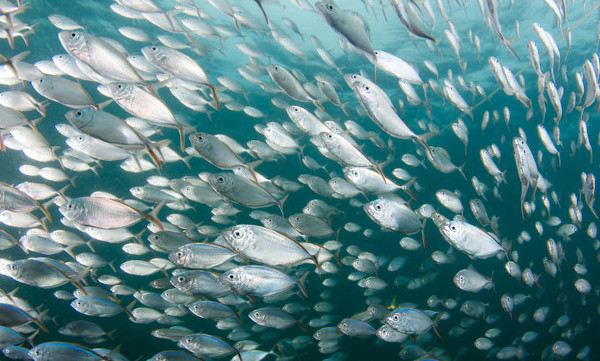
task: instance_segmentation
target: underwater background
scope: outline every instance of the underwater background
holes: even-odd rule
[[[314,5],[314,1],[261,1],[271,25],[283,31],[302,49],[303,57],[290,53],[273,37],[256,2],[231,0],[231,4],[256,18],[253,29],[220,12],[214,4],[229,4],[227,0],[154,1],[157,7],[179,21],[198,8],[210,28],[222,25],[235,34],[206,39],[192,31],[168,32],[143,19],[131,19],[113,12],[110,1],[66,1],[30,0],[15,16],[33,29],[21,29],[28,41],[14,35],[14,48],[0,35],[0,54],[7,60],[24,51],[31,52],[20,62],[32,64],[66,53],[57,35],[61,31],[47,19],[50,14],[61,14],[80,23],[86,33],[119,41],[129,54],[141,54],[141,48],[153,44],[161,45],[157,37],[165,34],[196,48],[178,49],[202,66],[221,100],[221,110],[214,109],[212,93],[202,83],[198,92],[207,99],[201,112],[188,109],[169,92],[168,83],[154,92],[186,128],[186,147],[191,147],[187,133],[226,134],[245,146],[248,141],[266,139],[254,128],[258,124],[291,122],[285,110],[273,105],[272,97],[307,109],[322,119],[336,122],[344,134],[356,140],[358,150],[381,167],[386,178],[400,185],[407,183],[415,198],[400,190],[385,195],[362,192],[354,197],[319,195],[298,179],[304,173],[327,180],[344,176],[342,163],[325,157],[303,131],[289,132],[300,146],[294,152],[264,160],[253,169],[271,180],[280,177],[298,183],[298,191],[277,187],[286,197],[282,207],[285,218],[302,211],[310,200],[319,199],[334,208],[319,215],[336,233],[328,237],[298,239],[319,245],[336,244],[331,250],[335,272],[320,271],[313,263],[277,268],[297,279],[309,270],[305,285],[309,298],[295,291],[288,299],[270,301],[238,295],[246,301],[236,307],[243,322],[235,328],[271,359],[327,360],[424,359],[444,360],[509,359],[600,359],[595,342],[598,330],[598,237],[591,229],[598,222],[584,196],[581,174],[594,175],[598,168],[598,100],[582,108],[583,100],[590,91],[600,94],[585,78],[583,92],[576,79],[586,60],[597,66],[600,22],[600,3],[593,1],[443,1],[336,1],[344,15],[361,21],[375,50],[386,51],[414,66],[425,85],[412,85],[423,101],[412,106],[394,76],[378,68],[376,85],[389,96],[398,115],[416,134],[428,134],[427,145],[445,149],[455,166],[462,166],[466,179],[457,171],[443,174],[427,158],[425,148],[416,142],[391,136],[371,120],[341,74],[356,73],[375,81],[370,55],[354,49],[314,10],[302,9],[302,4]],[[231,345],[241,340],[231,336],[232,329],[218,329],[213,321],[195,316],[180,305],[185,314],[168,318],[168,324],[132,322],[124,312],[112,317],[85,316],[69,306],[71,301],[54,297],[57,290],[75,291],[71,283],[48,289],[23,284],[3,270],[0,287],[6,294],[18,287],[16,295],[36,307],[46,308],[48,333],[40,332],[31,342],[36,345],[54,341],[71,342],[91,348],[118,349],[127,360],[150,359],[162,350],[181,350],[173,340],[152,337],[152,331],[175,326],[220,337]],[[101,161],[95,171],[78,172],[62,168],[58,161],[38,162],[13,147],[11,128],[1,129],[6,149],[0,156],[0,181],[12,186],[28,181],[46,184],[57,190],[73,182],[54,203],[47,206],[54,220],[45,222],[48,231],[68,229],[88,241],[90,236],[61,222],[59,206],[69,199],[88,196],[97,191],[107,192],[122,200],[134,198],[129,189],[147,184],[150,175],[173,180],[223,171],[190,150],[182,154],[176,129],[164,127],[148,136],[151,141],[171,140],[169,147],[190,162],[173,161],[143,172],[127,172],[120,167],[121,161]],[[385,197],[402,200],[425,221],[421,207],[428,204],[447,219],[457,218],[493,234],[492,228],[481,225],[469,209],[470,199],[481,198],[489,215],[497,217],[497,238],[505,251],[486,259],[472,258],[452,247],[429,218],[422,233],[408,235],[384,229],[366,214],[362,204]],[[370,304],[382,304],[390,311],[403,306],[428,311],[441,337],[432,329],[398,343],[384,342],[373,333],[362,337],[341,336],[325,349],[312,336],[319,328],[333,326],[366,310]],[[168,259],[168,253],[150,249],[148,229],[137,239],[112,244],[92,239],[93,251],[85,245],[74,247],[72,253],[94,252],[116,267],[88,268],[84,283],[110,291],[110,286],[97,281],[100,275],[114,275],[132,289],[162,293],[149,282],[178,274],[175,266],[144,277],[123,272],[118,266],[129,260]],[[199,226],[213,226],[186,233],[192,242],[214,242],[221,230],[236,224],[262,225],[253,209],[227,199],[211,206],[181,197],[174,209],[164,205],[157,216],[166,226],[170,213],[184,214]],[[324,74],[337,82],[334,87],[349,115],[323,97],[319,107],[287,96],[264,69],[269,63],[300,71],[307,78],[300,83],[315,83],[315,75]],[[554,57],[553,83],[561,94],[562,119],[555,121],[556,111],[531,64],[527,43],[534,39],[539,49],[542,73],[551,71],[548,55],[532,25],[537,22],[556,39],[561,57]],[[534,191],[532,186],[521,205],[522,182],[516,170],[512,139],[523,136],[548,187]],[[267,306],[280,308],[293,301],[307,308],[292,316],[306,327],[306,333],[295,325],[283,330],[258,326],[246,316],[251,310]],[[69,147],[55,125],[67,122],[64,114],[73,108],[50,100],[44,117],[34,125],[59,159]],[[502,89],[492,73],[488,58],[495,57],[523,82],[521,86],[531,102],[528,107]],[[114,337],[95,344],[59,333],[59,328],[77,319],[95,322]],[[361,277],[375,276],[388,284],[382,290],[371,290],[349,275],[360,277],[352,263],[361,252],[369,252],[379,259],[376,272]],[[477,293],[462,291],[452,280],[457,271],[471,267],[494,283]],[[75,261],[66,253],[45,255],[13,246],[1,250],[4,268],[13,261],[34,257],[47,257],[64,262]],[[402,23],[390,3],[403,3],[435,42],[411,34]],[[56,182],[20,172],[24,164],[60,169],[70,179]],[[483,166],[479,151],[494,144],[500,151],[494,160],[504,175],[499,183]],[[504,36],[521,60],[516,59],[499,41],[490,25],[488,4],[495,3]],[[435,193],[443,188],[456,193],[465,210],[460,215],[442,206]],[[0,81],[0,91],[23,90],[39,101],[46,99],[17,73],[18,82]],[[451,81],[470,107],[462,112],[443,92],[444,80]],[[536,128],[543,123],[557,145],[561,160],[547,152]],[[507,256],[537,279],[533,285],[506,272]],[[78,82],[98,105],[110,98],[97,91],[99,83],[62,76]],[[211,208],[231,204],[240,211],[220,224],[211,219]],[[309,37],[316,36],[333,56],[339,71],[323,63]],[[152,42],[138,42],[121,35],[119,27],[132,26],[147,32]],[[468,299],[484,304],[485,314],[471,318],[460,309]],[[522,303],[514,306],[514,318],[501,305],[501,295],[522,296]],[[236,80],[243,87],[243,95],[224,88],[216,81],[221,75]],[[362,140],[343,127],[346,120],[354,120],[371,135]],[[468,145],[463,145],[450,126],[460,118],[468,130]],[[255,74],[261,85],[245,80],[237,70],[248,65],[263,72]],[[255,45],[265,56],[251,58],[237,48],[240,41]],[[100,109],[124,119],[132,115],[113,102]],[[444,31],[450,29],[460,37],[460,53],[456,56]],[[407,235],[428,246],[405,250],[398,242]],[[123,251],[123,244],[141,242],[147,253],[135,255]],[[1,226],[18,241],[32,227]],[[486,200],[473,189],[472,176],[487,184]],[[553,260],[546,244],[551,238],[559,244],[559,259]],[[239,110],[239,103],[262,111],[257,119]],[[398,257],[406,259],[403,268],[389,272],[388,263]],[[311,170],[300,159],[307,155],[325,167]],[[473,342],[484,336],[494,343],[489,349],[479,349]],[[574,285],[579,278],[589,281],[591,289],[581,293]],[[145,219],[129,228],[134,235],[142,232],[149,223]],[[409,171],[411,180],[393,177],[395,167]],[[541,306],[550,308],[544,320],[534,320],[534,314]],[[402,160],[405,154],[415,155],[420,163],[412,167]],[[448,255],[447,262],[436,262],[431,255],[436,250]],[[326,315],[327,325],[311,328],[310,321]],[[573,351],[552,350],[557,341],[565,341]],[[332,307],[325,312],[314,311],[312,306],[323,301]],[[256,154],[240,154],[246,165],[261,157]],[[284,16],[297,24],[298,34],[284,25]],[[385,321],[369,318],[365,322],[377,330]],[[117,297],[124,308],[134,300],[131,295]],[[521,337],[530,330],[539,336],[527,343]],[[276,204],[259,209],[279,216]],[[582,119],[593,155],[585,148]],[[574,224],[574,233],[565,235],[559,228]],[[545,266],[544,259],[559,266],[555,274]],[[11,72],[4,61],[1,81]],[[35,112],[23,112],[30,121],[40,116]],[[427,68],[424,61],[435,64],[438,75]],[[37,327],[33,323],[19,332],[30,333]],[[502,331],[492,337],[484,335],[492,328]],[[349,232],[344,226],[351,222],[360,226]],[[276,344],[296,344],[294,352]],[[539,107],[540,97],[545,98],[545,115]],[[230,267],[246,264],[240,256]],[[31,213],[40,219],[44,214],[37,209]],[[558,139],[551,132],[557,126],[560,131]],[[550,4],[561,10],[558,19]],[[489,124],[481,125],[487,111]],[[12,27],[2,19],[3,30]],[[509,347],[506,357],[497,353]],[[145,202],[152,208],[161,202]],[[372,139],[383,139],[380,147]],[[461,76],[467,87],[459,86]]]

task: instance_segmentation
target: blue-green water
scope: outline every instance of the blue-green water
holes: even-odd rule
[[[447,150],[454,165],[463,165],[466,180],[457,172],[441,173],[425,155],[425,148],[409,140],[392,137],[371,120],[339,72],[323,63],[309,37],[316,35],[332,55],[341,73],[360,73],[374,81],[373,66],[364,52],[350,50],[316,11],[303,10],[290,1],[264,2],[270,24],[285,32],[301,48],[305,58],[290,54],[272,35],[254,1],[230,1],[252,17],[260,32],[241,23],[239,35],[205,39],[197,34],[167,32],[144,20],[118,16],[105,1],[30,1],[12,20],[34,26],[26,44],[17,36],[13,50],[6,39],[0,40],[0,53],[7,59],[28,50],[21,67],[67,53],[56,35],[61,31],[47,20],[50,14],[63,14],[83,25],[85,34],[117,40],[132,56],[151,43],[131,40],[118,33],[121,26],[141,28],[159,46],[158,35],[168,35],[184,43],[205,47],[202,56],[188,48],[179,50],[204,68],[211,84],[215,85],[223,108],[216,110],[207,87],[197,84],[208,102],[203,112],[192,111],[177,100],[164,85],[154,92],[186,128],[186,133],[226,134],[245,146],[251,140],[266,141],[254,125],[291,122],[285,111],[272,105],[272,97],[306,109],[344,129],[344,122],[351,118],[372,135],[361,140],[349,131],[342,134],[355,140],[361,152],[378,164],[389,158],[382,171],[390,182],[406,183],[391,174],[396,167],[410,172],[409,187],[415,198],[400,190],[391,194],[362,193],[352,199],[318,195],[298,179],[306,173],[326,180],[343,176],[344,163],[326,158],[303,131],[290,133],[303,151],[264,161],[254,169],[269,179],[283,177],[302,186],[296,191],[279,190],[287,196],[283,208],[285,217],[302,211],[308,201],[318,198],[337,209],[321,216],[337,234],[321,239],[310,237],[301,240],[329,247],[335,240],[340,246],[329,250],[337,256],[327,261],[339,268],[338,272],[320,274],[313,263],[277,268],[297,279],[309,270],[305,284],[309,297],[294,293],[284,300],[266,300],[240,295],[247,303],[235,307],[244,322],[233,331],[247,333],[246,340],[256,341],[258,350],[271,351],[268,359],[417,359],[468,360],[501,358],[497,352],[506,347],[517,348],[511,359],[599,359],[594,343],[598,328],[598,239],[588,228],[597,222],[582,193],[581,173],[594,174],[598,166],[598,100],[581,109],[593,83],[585,78],[583,94],[576,79],[587,59],[597,75],[598,2],[559,2],[561,25],[546,2],[523,1],[497,3],[502,32],[521,59],[514,58],[488,25],[484,2],[400,1],[413,9],[415,20],[437,40],[435,44],[409,34],[388,2],[337,1],[345,16],[361,20],[375,49],[385,51],[411,63],[424,81],[428,104],[410,105],[396,78],[378,68],[377,84],[391,100],[399,117],[418,135],[431,131],[427,144]],[[161,351],[179,349],[176,342],[151,336],[153,330],[175,326],[216,336],[236,345],[231,329],[219,329],[214,321],[202,319],[187,311],[187,305],[177,306],[187,314],[167,319],[173,324],[134,323],[123,313],[108,318],[82,315],[69,306],[71,300],[55,298],[55,290],[75,291],[71,284],[45,289],[25,285],[7,271],[11,261],[42,256],[66,262],[74,262],[67,253],[45,255],[12,247],[2,251],[4,262],[0,287],[7,293],[18,287],[17,296],[48,311],[48,333],[41,332],[32,340],[35,345],[58,341],[111,349],[121,344],[120,353],[129,360],[149,359]],[[470,199],[481,198],[489,215],[498,217],[498,238],[506,252],[486,259],[472,259],[447,243],[434,223],[427,219],[423,233],[428,247],[410,251],[398,245],[405,234],[381,229],[363,210],[362,204],[383,197],[404,199],[414,212],[427,203],[446,218],[461,217],[466,222],[492,233],[491,227],[482,227],[469,208]],[[323,326],[312,327],[310,322],[326,314],[332,328],[345,318],[356,317],[374,302],[390,308],[409,307],[427,311],[439,330],[441,338],[432,329],[400,343],[386,343],[373,334],[363,338],[343,336],[327,351],[312,335]],[[119,161],[102,161],[96,172],[63,171],[76,184],[63,192],[69,200],[103,190],[121,199],[132,199],[131,188],[145,185],[151,175],[174,180],[222,171],[200,157],[191,156],[189,169],[182,161],[163,164],[161,169],[135,173],[123,171]],[[114,264],[116,272],[107,267],[87,270],[85,283],[110,291],[110,286],[96,281],[100,275],[114,275],[132,289],[160,293],[165,289],[154,289],[149,282],[178,273],[175,267],[146,276],[133,276],[118,267],[127,260],[168,259],[168,253],[150,250],[147,229],[140,238],[148,253],[133,256],[121,248],[135,239],[116,244],[90,240],[95,253]],[[337,82],[335,88],[349,115],[325,99],[320,99],[326,114],[309,102],[299,102],[283,93],[273,94],[262,89],[280,89],[264,68],[268,63],[299,71],[314,85],[317,74],[326,74]],[[236,224],[261,224],[251,209],[224,197],[222,205],[229,202],[240,211],[223,223],[214,223],[210,206],[182,198],[183,211],[163,206],[157,217],[167,226],[167,216],[177,213],[187,216],[200,227],[215,226],[215,233],[203,238],[197,231],[186,231],[195,242],[213,242],[220,231]],[[26,181],[44,183],[58,190],[69,183],[24,175],[19,169],[23,164],[61,169],[58,161],[41,163],[10,147],[13,129],[2,129],[7,150],[1,155],[1,181],[14,186]],[[521,217],[521,187],[512,146],[513,138],[525,135],[540,174],[551,185],[534,193],[531,186],[524,200],[535,209]],[[236,33],[235,21],[206,1],[155,1],[177,23],[200,14],[182,10],[200,8],[203,20],[210,27],[224,26]],[[308,328],[306,334],[296,325],[284,330],[260,327],[246,316],[251,310],[267,306],[280,308],[295,301],[308,309],[292,315]],[[69,147],[55,126],[64,122],[69,107],[50,100],[45,118],[35,124],[59,158]],[[530,118],[527,107],[501,89],[487,62],[493,56],[516,75],[532,105]],[[57,329],[76,319],[95,322],[116,338],[98,344],[60,334]],[[376,276],[388,284],[382,290],[367,290],[362,282],[348,278],[356,272],[351,263],[355,258],[378,256],[377,271],[360,277]],[[452,282],[455,273],[470,266],[492,280],[494,287],[474,293],[461,290]],[[39,101],[46,99],[29,84],[43,73],[17,74],[20,79],[10,83],[13,71],[3,64],[0,91],[23,90]],[[496,182],[483,166],[479,151],[495,144],[501,152],[494,160],[507,181]],[[555,55],[552,81],[548,55],[532,24],[537,22],[555,38],[561,57]],[[464,209],[461,216],[444,207],[435,196],[440,189],[456,191]],[[528,54],[528,41],[538,44],[542,72],[549,72],[542,92]],[[461,112],[442,92],[445,80],[451,80],[474,116]],[[510,276],[505,269],[506,257],[533,273],[538,281],[530,286],[523,279]],[[49,232],[67,228],[87,241],[91,237],[62,223],[57,204],[47,205],[54,221],[45,223]],[[152,141],[171,140],[170,148],[182,155],[176,129],[154,127],[161,131],[148,137]],[[543,123],[560,151],[561,162],[546,151],[536,130]],[[544,261],[553,263],[546,244],[551,237],[562,249],[555,276],[545,269]],[[547,89],[551,80],[561,94],[562,118],[557,122]],[[461,305],[469,300],[485,303],[485,314],[475,319],[461,311]],[[468,129],[468,152],[449,126],[461,117]],[[98,82],[78,80],[98,105],[109,99],[98,91]],[[242,41],[258,47],[266,56],[251,61],[236,45]],[[219,86],[217,78],[223,76],[236,80],[243,87],[245,96]],[[265,115],[259,119],[227,109],[239,104],[253,106]],[[505,294],[525,300],[514,306],[514,318],[504,310],[499,300]],[[453,30],[460,39],[460,61],[456,57],[443,30]],[[239,75],[238,68],[253,67],[262,84],[253,84]],[[114,102],[101,109],[123,119],[132,116]],[[562,224],[577,224],[575,233],[563,239],[558,233],[559,226],[553,216]],[[583,144],[579,120],[584,118],[594,159]],[[484,201],[473,189],[472,176],[488,186]],[[301,156],[310,156],[326,168],[311,170],[302,163]],[[2,224],[2,229],[18,239],[29,230]],[[324,314],[311,309],[313,305],[324,300],[335,307]],[[405,266],[389,272],[388,263],[396,257],[406,257]],[[404,154],[413,154],[423,163],[413,168],[401,159]],[[449,254],[449,263],[438,263],[431,258],[434,250]],[[551,348],[561,340],[573,349],[566,356]],[[483,336],[494,344],[487,350],[478,349],[473,342]],[[295,21],[303,37],[288,29],[282,20],[286,17]],[[545,320],[534,320],[534,312],[543,306],[550,308]],[[583,292],[573,286],[578,279],[588,280],[591,290]],[[540,334],[533,342],[523,342],[521,337],[530,330]],[[142,221],[130,227],[132,233],[143,232],[148,222]],[[569,216],[574,196],[581,220]],[[117,296],[123,308],[133,302],[133,296]],[[343,228],[350,221],[361,228],[353,233]],[[214,272],[246,263],[240,258]],[[297,345],[293,352],[275,346],[282,343]],[[372,141],[374,133],[386,144],[381,149]],[[427,69],[424,60],[436,65],[438,76]],[[260,208],[263,212],[279,214],[277,206]],[[377,330],[384,322],[377,319],[366,321]],[[543,118],[538,98],[545,98],[546,114]],[[502,332],[496,337],[484,336],[493,327]],[[75,254],[91,251],[84,245],[73,248]],[[247,164],[256,160],[246,153],[239,156]],[[489,112],[489,124],[482,130],[482,118]],[[39,114],[27,110],[26,117],[33,121]],[[420,97],[425,101],[421,85],[413,85]],[[421,279],[432,280],[424,285],[414,286]],[[559,140],[552,134],[556,126],[560,131]],[[421,232],[409,236],[421,242]],[[548,199],[550,211],[545,208],[543,197]],[[4,28],[11,25],[0,16]],[[482,45],[477,51],[474,36]],[[427,14],[431,7],[435,23]],[[311,341],[299,347],[304,337]],[[504,109],[511,111],[507,122]],[[31,214],[43,217],[38,209]],[[132,308],[145,307],[138,302]]]

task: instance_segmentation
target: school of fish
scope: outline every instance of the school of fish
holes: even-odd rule
[[[600,360],[594,341],[600,320],[598,269],[600,258],[595,191],[600,103],[600,2],[585,0],[386,0],[128,0],[102,1],[0,0],[0,293],[0,358],[8,360],[116,360],[186,361],[227,358],[233,361],[288,360]]]

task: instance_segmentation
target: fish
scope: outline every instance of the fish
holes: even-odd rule
[[[63,215],[72,221],[85,226],[95,227],[103,229],[116,229],[126,227],[145,219],[157,225],[160,230],[164,230],[163,224],[154,216],[161,207],[157,207],[152,213],[146,214],[120,201],[112,199],[96,197],[78,197],[70,200],[62,205],[59,210]]]
[[[370,56],[374,58],[375,54],[370,38],[362,26],[357,20],[335,4],[333,0],[328,0],[315,3],[316,10],[321,17],[327,22],[330,27],[350,43]]]
[[[479,258],[483,259],[488,258],[505,251],[499,243],[496,237],[485,231],[468,223],[461,221],[449,221],[442,224],[439,229],[446,241],[460,251],[472,258]]]

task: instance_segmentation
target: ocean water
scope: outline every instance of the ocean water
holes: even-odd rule
[[[591,79],[583,79],[583,92],[576,80],[588,60],[597,85],[600,3],[593,1],[548,2],[536,1],[397,1],[412,9],[412,19],[435,39],[435,43],[410,34],[388,1],[336,1],[335,8],[368,35],[373,49],[388,52],[412,65],[426,85],[412,85],[424,103],[411,106],[396,77],[378,68],[376,85],[390,98],[396,113],[416,135],[425,134],[429,147],[442,147],[464,172],[441,173],[427,157],[425,148],[416,142],[391,136],[371,119],[341,74],[361,74],[374,82],[374,67],[367,53],[354,49],[314,10],[303,9],[301,4],[314,5],[314,1],[263,1],[269,22],[296,43],[304,56],[292,55],[273,37],[256,2],[231,0],[240,10],[237,22],[217,8],[228,0],[154,1],[176,23],[199,16],[216,34],[220,25],[236,35],[205,38],[192,31],[170,32],[153,25],[146,18],[130,19],[114,12],[109,1],[70,1],[30,0],[9,22],[0,15],[3,26],[27,33],[27,44],[17,35],[12,48],[4,35],[0,35],[0,54],[7,59],[28,50],[21,63],[3,62],[0,91],[26,91],[38,101],[47,100],[30,85],[43,73],[21,70],[66,52],[57,35],[61,30],[47,19],[50,14],[61,14],[81,24],[84,34],[117,40],[129,55],[141,55],[141,48],[152,44],[163,46],[157,37],[167,35],[189,47],[180,50],[205,70],[209,82],[216,87],[222,109],[216,110],[211,92],[204,84],[183,83],[206,98],[199,112],[180,103],[155,76],[169,71],[160,68],[145,81],[186,129],[186,152],[180,151],[177,129],[152,125],[140,130],[154,142],[170,139],[169,147],[189,162],[170,162],[143,172],[128,172],[120,167],[122,161],[89,162],[97,172],[62,169],[59,161],[38,162],[20,149],[32,145],[15,140],[13,128],[1,129],[6,150],[0,155],[0,181],[13,186],[29,181],[45,184],[57,190],[74,183],[46,205],[53,219],[45,222],[48,231],[70,230],[92,244],[93,250],[84,245],[72,248],[72,253],[94,252],[115,266],[88,269],[82,283],[109,291],[111,287],[98,281],[101,275],[113,275],[136,291],[164,292],[151,286],[151,281],[172,276],[188,269],[174,266],[145,277],[124,273],[119,266],[128,260],[168,259],[169,253],[152,250],[147,237],[152,231],[145,219],[128,228],[140,237],[113,244],[97,240],[73,227],[73,220],[61,219],[60,204],[104,191],[122,200],[135,199],[129,189],[146,185],[150,175],[174,180],[232,170],[217,168],[196,154],[187,136],[195,132],[227,135],[245,146],[248,141],[266,139],[255,127],[273,122],[287,126],[299,147],[293,152],[264,160],[253,169],[276,183],[278,176],[297,183],[298,191],[275,186],[285,200],[282,208],[285,218],[302,211],[310,200],[319,199],[335,209],[319,215],[337,232],[326,239],[306,236],[297,240],[325,246],[335,255],[327,260],[338,272],[319,271],[312,260],[299,265],[275,267],[297,280],[308,271],[305,283],[308,299],[295,289],[285,300],[268,300],[235,292],[244,302],[233,307],[244,322],[229,329],[218,328],[215,321],[199,318],[188,311],[187,304],[176,306],[183,314],[146,323],[133,322],[124,312],[111,317],[86,316],[71,308],[71,300],[56,298],[55,291],[75,291],[72,283],[46,289],[29,285],[10,273],[11,262],[41,256],[68,263],[75,261],[65,252],[49,255],[15,246],[1,250],[2,266],[0,288],[7,293],[17,288],[16,296],[49,312],[43,321],[50,331],[37,334],[27,348],[52,342],[72,342],[82,347],[116,349],[129,360],[146,360],[165,350],[183,350],[172,340],[154,337],[150,332],[175,326],[216,336],[246,352],[235,336],[242,332],[273,360],[376,360],[385,359],[424,360],[534,359],[553,360],[600,360],[596,344],[598,328],[598,266],[600,242],[592,229],[599,222],[593,213],[593,191],[583,191],[582,171],[591,179],[598,169],[598,99],[581,108],[593,88]],[[286,111],[273,105],[273,97],[306,109],[325,121],[334,121],[364,155],[380,166],[388,181],[407,186],[414,198],[401,190],[385,194],[362,193],[352,198],[319,195],[301,182],[302,176],[341,177],[348,160],[327,159],[307,133],[292,129]],[[224,242],[215,239],[223,229],[240,224],[260,225],[256,211],[280,215],[276,204],[254,210],[226,197],[210,206],[181,197],[182,201],[164,206],[157,215],[162,223],[196,242]],[[400,307],[426,311],[436,327],[411,336],[401,343],[387,343],[373,334],[362,337],[344,335],[325,346],[312,336],[321,327],[335,327],[345,318],[356,318],[372,304],[381,304],[391,312]],[[470,257],[448,242],[433,221],[419,212],[425,204],[447,218],[461,220],[493,235],[494,229],[479,223],[469,207],[470,199],[481,198],[490,217],[497,218],[497,239],[504,251],[485,259]],[[288,97],[266,72],[269,63],[306,76],[300,82],[316,85],[315,75],[327,75],[349,114],[322,97],[317,105]],[[383,228],[367,215],[362,205],[379,198],[403,201],[425,221],[424,231],[409,235]],[[68,123],[64,114],[74,108],[50,99],[44,117],[34,124],[59,159],[70,148],[55,126]],[[259,327],[247,316],[250,311],[264,306],[280,308],[295,301],[307,309],[292,315],[308,332],[295,325],[285,329]],[[539,173],[548,184],[529,188],[521,205],[521,185],[513,148],[514,137],[524,137]],[[99,91],[100,81],[81,80],[64,73],[63,78],[77,81],[103,111],[124,119],[133,116]],[[75,320],[93,321],[115,338],[96,341],[60,334],[59,328]],[[498,83],[487,60],[492,56],[513,73],[530,102],[527,107]],[[369,290],[362,281],[348,279],[357,273],[351,262],[357,258],[377,257],[376,270],[359,278],[376,277],[388,284],[382,290]],[[494,283],[478,292],[465,292],[452,281],[457,271],[472,268]],[[69,180],[53,181],[22,173],[23,164],[62,170]],[[479,151],[495,145],[500,153],[493,158],[505,179],[495,179],[483,166]],[[512,55],[491,28],[486,3],[496,5],[502,34],[520,59]],[[442,188],[456,193],[465,211],[457,214],[444,206],[435,195]],[[533,24],[540,24],[557,43],[552,79],[550,58]],[[507,257],[535,276],[533,285],[506,273]],[[469,107],[461,111],[443,91],[445,80],[452,83]],[[318,55],[310,37],[315,35],[333,57],[338,69],[328,66]],[[549,154],[537,132],[537,125],[544,124],[561,156]],[[151,42],[135,41],[118,32],[124,26],[139,28],[149,35]],[[215,222],[211,209],[231,205],[240,211],[221,223]],[[540,53],[542,81],[532,66],[527,44],[534,40]],[[184,214],[197,225],[186,230],[169,224],[167,215]],[[465,301],[480,301],[486,312],[473,318],[460,310]],[[450,126],[461,118],[468,130],[467,151]],[[354,120],[371,135],[363,140],[344,128],[345,120]],[[18,240],[33,228],[2,224],[0,228]],[[236,80],[243,89],[243,95],[224,88],[216,79],[223,76]],[[502,295],[525,299],[510,314],[501,306]],[[239,50],[238,43],[252,44],[265,55],[253,59]],[[398,242],[407,235],[428,246],[405,250]],[[556,87],[563,116],[558,121],[548,88]],[[242,105],[259,109],[264,115],[258,118],[227,108]],[[246,263],[240,256],[229,264],[211,270],[219,274]],[[122,247],[132,243],[144,245],[146,254],[128,254]],[[300,159],[307,155],[325,167],[311,171]],[[258,84],[245,80],[237,70],[254,69]],[[447,35],[454,32],[461,47],[457,59]],[[483,197],[472,187],[473,176],[488,187]],[[396,167],[410,172],[410,180],[397,179],[391,174]],[[558,259],[553,259],[547,247],[551,238],[559,245]],[[405,258],[404,267],[389,272],[390,260]],[[493,343],[488,349],[479,349],[474,341],[486,337]],[[383,319],[360,319],[376,329],[386,323]],[[431,257],[436,250],[447,255],[449,260],[440,264]],[[239,154],[246,165],[260,159],[260,155]],[[540,306],[550,308],[544,320],[533,318]],[[312,309],[320,301],[334,306],[324,313]],[[415,168],[402,160],[409,153],[421,162]],[[562,237],[559,228],[574,224],[575,233]],[[35,324],[14,328],[28,335],[38,328]],[[324,315],[329,323],[313,328],[310,323]],[[576,289],[575,281],[588,280],[590,290]],[[124,308],[134,300],[133,296],[117,296]],[[527,343],[521,337],[531,330],[539,336]],[[555,350],[558,341],[566,342],[572,351]],[[286,17],[298,25],[298,34],[285,25]],[[121,1],[122,6],[141,6],[146,1]],[[359,225],[359,231],[347,231],[343,227],[350,222]],[[35,111],[22,112],[31,121],[41,116]],[[252,15],[252,28],[239,19]],[[438,75],[427,68],[424,60],[436,66]],[[486,336],[490,329],[500,330],[499,336]],[[44,215],[38,208],[31,213],[40,219]],[[19,20],[33,29],[18,29]],[[152,162],[146,151],[136,155]],[[123,82],[105,77],[101,83]],[[593,157],[586,148],[586,131]],[[554,274],[544,263],[557,266]],[[145,202],[150,209],[160,202]],[[16,76],[7,63],[19,69]],[[511,346],[513,354],[501,356]],[[138,301],[130,309],[145,306]],[[487,112],[490,123],[482,124]]]

